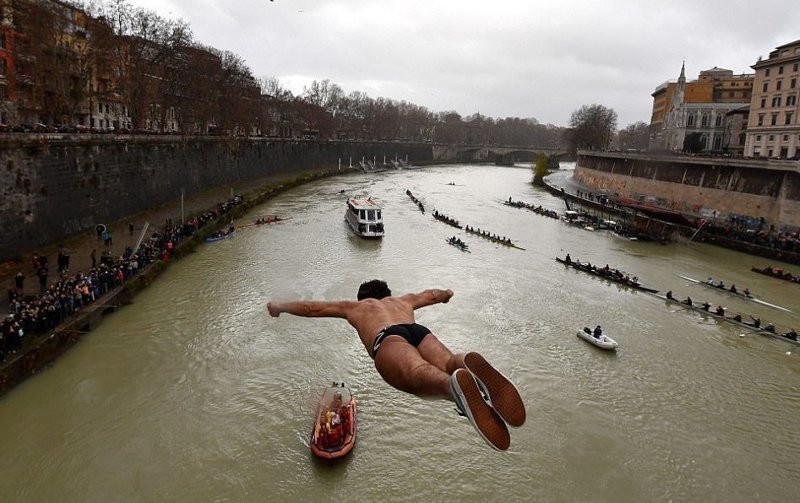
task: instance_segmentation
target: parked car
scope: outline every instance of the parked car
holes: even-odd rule
[[[83,124],[79,124],[75,126],[75,128],[76,132],[81,133],[85,133],[89,132],[90,128],[87,126]]]
[[[11,127],[11,131],[13,132],[24,133],[28,133],[32,131],[33,130],[32,126],[25,124],[18,124]]]

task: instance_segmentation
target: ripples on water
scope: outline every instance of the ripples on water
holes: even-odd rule
[[[723,278],[800,312],[796,287],[749,273],[753,258],[699,244],[662,246],[618,240],[600,232],[589,233],[534,214],[501,205],[510,196],[563,212],[563,202],[529,185],[530,170],[465,166],[373,175],[353,175],[311,184],[281,195],[252,212],[252,217],[275,213],[293,218],[278,225],[242,228],[235,239],[200,247],[197,253],[175,264],[131,306],[113,315],[47,371],[18,388],[0,402],[0,440],[5,449],[0,501],[49,501],[162,500],[189,501],[294,501],[354,499],[361,501],[546,501],[789,500],[795,497],[800,444],[793,425],[800,411],[800,367],[794,345],[754,335],[739,336],[743,331],[561,266],[552,259],[565,254],[637,273],[644,283],[771,320],[782,328],[798,323],[794,316],[692,286],[676,275]],[[267,317],[265,300],[354,298],[359,282],[375,277],[385,278],[396,293],[448,286],[457,294],[450,303],[418,310],[418,319],[456,351],[478,350],[518,384],[528,406],[528,424],[513,431],[510,453],[492,452],[447,401],[423,401],[395,391],[382,381],[353,330],[341,320]],[[334,380],[346,382],[359,398],[359,440],[350,458],[333,467],[313,461],[307,439],[321,389]],[[382,241],[364,241],[350,234],[343,220],[345,197],[340,192],[367,193],[384,201],[387,235]],[[420,213],[404,191],[408,187],[430,212],[435,208],[470,225],[508,236],[528,251],[509,249],[458,231]],[[622,345],[615,354],[601,351],[574,336],[581,326],[599,324]],[[471,254],[460,253],[443,241],[455,233],[470,244]]]

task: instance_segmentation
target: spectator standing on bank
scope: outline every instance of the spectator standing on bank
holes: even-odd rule
[[[37,274],[39,278],[40,289],[40,293],[43,294],[46,292],[47,288],[48,275],[49,273],[47,265],[43,264],[44,265],[40,265],[39,269],[37,270]]]
[[[93,249],[90,255],[90,256],[92,263],[92,268],[95,268],[97,264],[96,251],[96,249]]]
[[[24,272],[20,271],[16,274],[15,279],[15,286],[20,297],[23,295],[24,281],[25,277]]]
[[[129,224],[129,230],[130,236],[132,236],[134,231],[134,225],[131,221]]]

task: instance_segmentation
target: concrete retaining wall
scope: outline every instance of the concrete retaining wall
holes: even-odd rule
[[[580,152],[574,176],[579,182],[605,193],[632,199],[692,215],[724,218],[731,214],[760,218],[777,227],[800,227],[800,166],[796,163],[771,164],[763,161],[687,158],[676,156],[666,157]]]
[[[431,144],[417,144],[287,140],[263,138],[155,137],[59,135],[4,135],[0,140],[0,261],[14,258],[38,247],[58,242],[76,233],[179,199],[183,188],[187,196],[234,182],[256,179],[275,174],[299,173],[310,169],[337,168],[340,160],[345,168],[351,158],[354,166],[363,158],[380,162],[398,157],[413,162],[430,162],[433,158]]]

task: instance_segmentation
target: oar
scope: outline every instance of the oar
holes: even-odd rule
[[[739,337],[744,337],[751,334],[762,331],[765,329],[760,327],[758,328],[757,328],[748,332],[743,333],[739,334]]]
[[[696,279],[681,275],[678,275],[679,277],[692,282],[697,283],[701,283],[701,281]]]
[[[752,297],[749,300],[753,301],[766,306],[781,310],[787,312],[792,312],[791,310],[784,307],[769,303],[760,299],[759,299]]]

